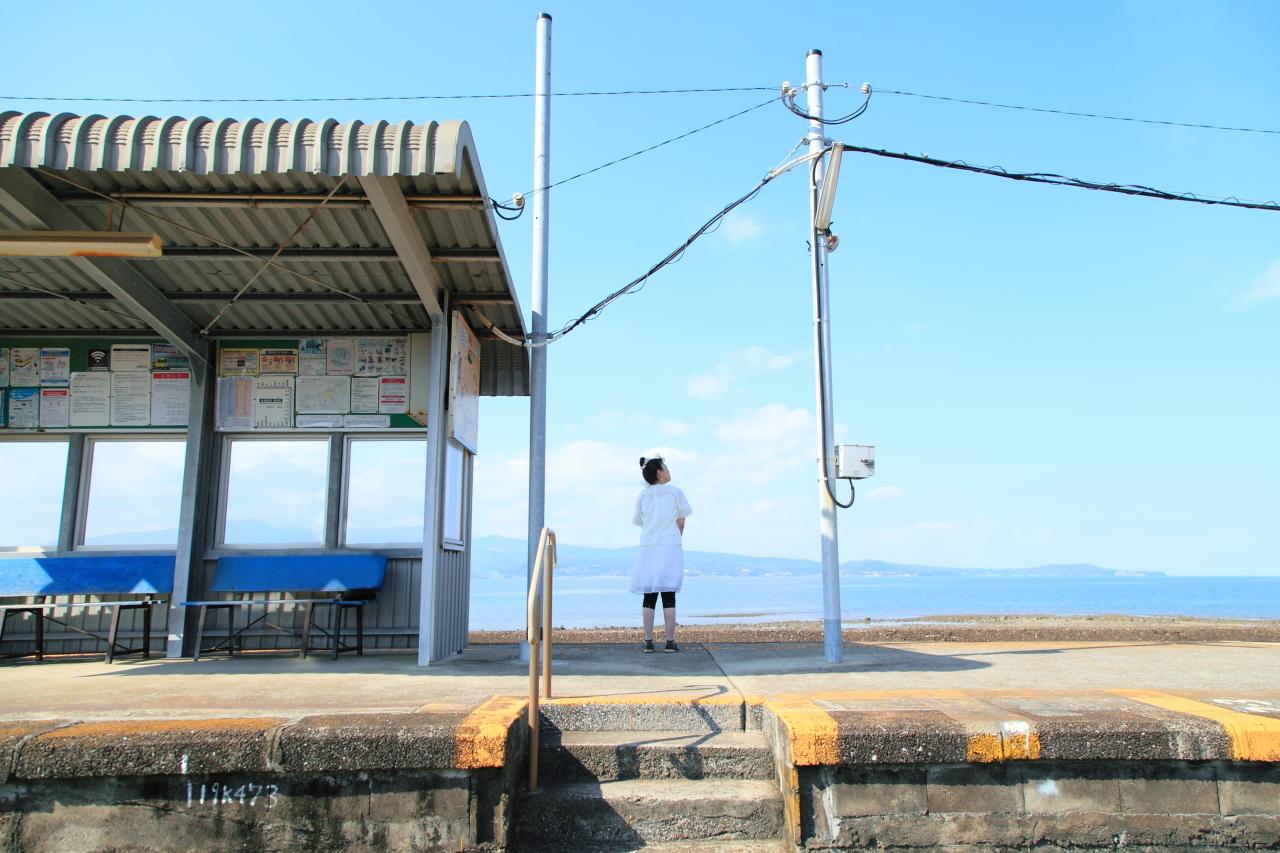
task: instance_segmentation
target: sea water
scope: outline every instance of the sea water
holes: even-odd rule
[[[1109,576],[1088,578],[966,575],[962,576],[844,576],[841,583],[841,610],[845,621],[886,620],[937,615],[974,614],[1002,615],[1007,614],[1078,615],[1119,614],[1138,616],[1172,615],[1237,619],[1280,619],[1280,577]],[[822,619],[823,609],[821,576],[687,576],[677,604],[681,624],[720,624]],[[601,627],[639,624],[640,597],[627,592],[627,577],[560,574],[555,579],[553,623],[559,627]],[[524,628],[526,591],[524,577],[475,576],[472,580],[470,626],[473,631]]]

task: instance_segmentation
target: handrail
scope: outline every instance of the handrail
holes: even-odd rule
[[[538,791],[537,778],[540,727],[538,669],[540,661],[542,668],[542,692],[551,699],[552,605],[553,572],[556,564],[556,537],[554,532],[544,526],[541,531],[528,594],[527,615],[529,654],[529,684],[528,723],[530,730],[529,793]],[[538,621],[538,610],[542,617]]]

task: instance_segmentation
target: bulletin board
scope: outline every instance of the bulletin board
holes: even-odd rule
[[[325,337],[222,341],[218,350],[215,427],[219,431],[253,432],[257,431],[422,429],[426,424],[425,401],[419,401],[411,378],[412,364],[426,357],[425,335],[401,336]]]
[[[97,339],[0,338],[0,431],[138,431],[183,429],[187,428],[192,374],[189,359],[170,343],[152,339]]]

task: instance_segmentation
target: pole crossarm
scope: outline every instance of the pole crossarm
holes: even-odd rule
[[[195,361],[203,363],[207,356],[206,342],[190,319],[167,299],[160,290],[124,260],[106,258],[77,257],[68,259],[84,276],[110,294],[129,312],[149,326]],[[23,227],[37,230],[84,231],[89,225],[59,200],[23,168],[0,168],[0,206],[22,222]]]

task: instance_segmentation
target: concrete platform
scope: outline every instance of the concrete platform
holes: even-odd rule
[[[1190,818],[1145,837],[1208,825],[1206,840],[1280,844],[1280,644],[1240,642],[1181,644],[1152,643],[970,642],[847,646],[842,664],[825,664],[818,646],[806,644],[692,644],[676,655],[645,655],[626,645],[566,645],[555,648],[554,698],[543,704],[542,725],[550,732],[760,732],[769,739],[790,839],[813,844],[946,842],[956,820],[936,821],[936,810],[982,808],[994,816],[982,826],[1008,843],[1025,843],[1031,830],[1058,821],[1069,841],[1072,821],[1043,814],[1074,811],[1072,796],[1119,827],[1130,810],[1155,813],[1163,801],[1190,802],[1213,819]],[[320,838],[336,846],[416,849],[501,847],[519,800],[519,768],[525,759],[527,670],[512,646],[476,646],[442,665],[420,669],[409,655],[372,655],[335,661],[271,655],[199,661],[54,660],[0,664],[0,837],[16,849],[81,849],[147,830],[162,812],[176,823],[169,837],[200,850],[200,821],[235,814],[216,841],[283,850]],[[919,823],[906,833],[896,810]]]

